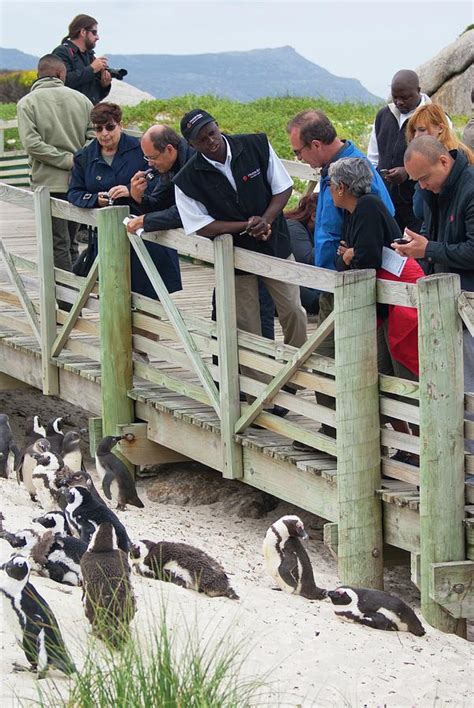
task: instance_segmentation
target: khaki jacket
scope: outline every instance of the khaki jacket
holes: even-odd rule
[[[66,193],[73,164],[73,157],[76,151],[83,147],[94,135],[90,122],[90,115],[93,105],[84,95],[65,86],[59,78],[47,77],[38,80],[34,83],[29,94],[23,97],[17,104],[18,127],[21,141],[28,155],[31,168],[31,187],[47,186],[51,192]]]

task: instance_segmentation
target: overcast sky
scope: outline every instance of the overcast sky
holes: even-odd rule
[[[97,2],[66,0],[59,2],[1,0],[1,46],[16,49],[39,56],[52,50],[67,32],[68,23],[78,13],[90,14],[98,20],[100,40],[97,45],[97,54],[118,53],[189,54],[273,47],[291,45],[303,56],[339,76],[358,78],[372,93],[385,97],[388,93],[392,75],[400,68],[414,68],[429,59],[458,36],[473,19],[472,3],[436,0],[379,0],[368,2],[326,0],[295,1],[221,0],[212,3],[201,0],[140,1],[104,0]]]

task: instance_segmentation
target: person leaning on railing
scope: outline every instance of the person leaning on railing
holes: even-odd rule
[[[147,165],[138,138],[127,135],[122,128],[122,112],[120,106],[113,103],[103,102],[94,107],[91,113],[91,121],[97,137],[82,150],[76,152],[67,199],[74,205],[83,208],[98,208],[113,205],[128,205],[130,197],[130,181],[139,170],[146,171]],[[169,292],[173,292],[182,289],[179,269],[173,262],[162,258],[162,245],[146,242],[146,246]],[[156,294],[136,254],[132,250],[131,257],[131,273],[132,291],[156,299]]]
[[[334,204],[345,211],[343,234],[336,262],[337,270],[375,268],[378,278],[400,282],[414,283],[424,275],[422,268],[413,258],[408,258],[405,263],[399,259],[399,264],[402,269],[399,275],[394,274],[387,257],[394,256],[390,245],[402,237],[397,223],[379,197],[371,193],[372,171],[364,158],[348,158],[338,160],[329,166],[330,191]],[[418,355],[418,321],[416,309],[389,304],[388,309],[379,308],[377,345],[378,349],[378,365],[381,373],[416,380],[419,374]],[[390,419],[392,426],[400,432],[409,433],[408,425],[402,421]],[[406,462],[410,461],[407,453],[399,451],[395,459]]]

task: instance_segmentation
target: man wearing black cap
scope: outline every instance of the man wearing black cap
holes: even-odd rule
[[[181,119],[181,134],[197,152],[174,178],[177,205],[186,234],[195,233],[210,238],[227,233],[232,234],[237,247],[293,261],[288,230],[282,212],[292,192],[292,180],[263,133],[229,136],[221,133],[214,118],[204,110],[194,108]],[[262,278],[275,303],[286,343],[299,348],[306,340],[306,314],[301,305],[299,286],[266,278]],[[242,330],[261,335],[257,276],[243,273],[236,278],[237,326]]]

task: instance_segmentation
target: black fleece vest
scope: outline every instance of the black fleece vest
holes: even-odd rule
[[[378,165],[377,170],[399,167],[404,165],[404,155],[407,145],[405,134],[407,122],[405,120],[400,128],[396,118],[386,105],[377,115],[375,121],[375,130],[379,155]],[[386,185],[389,190],[390,195],[395,205],[401,201],[411,203],[414,194],[415,184],[412,180],[408,180],[400,185]]]
[[[265,133],[225,136],[229,143],[232,152],[231,169],[237,188],[236,192],[225,176],[215,168],[199,153],[195,154],[175,177],[174,182],[187,196],[204,204],[210,216],[217,221],[246,221],[252,216],[259,216],[263,214],[272,198],[271,188],[266,176],[269,162],[269,144]],[[250,236],[234,234],[234,246],[286,259],[292,253],[287,225],[282,212],[273,221],[271,238],[267,241],[258,241]]]

